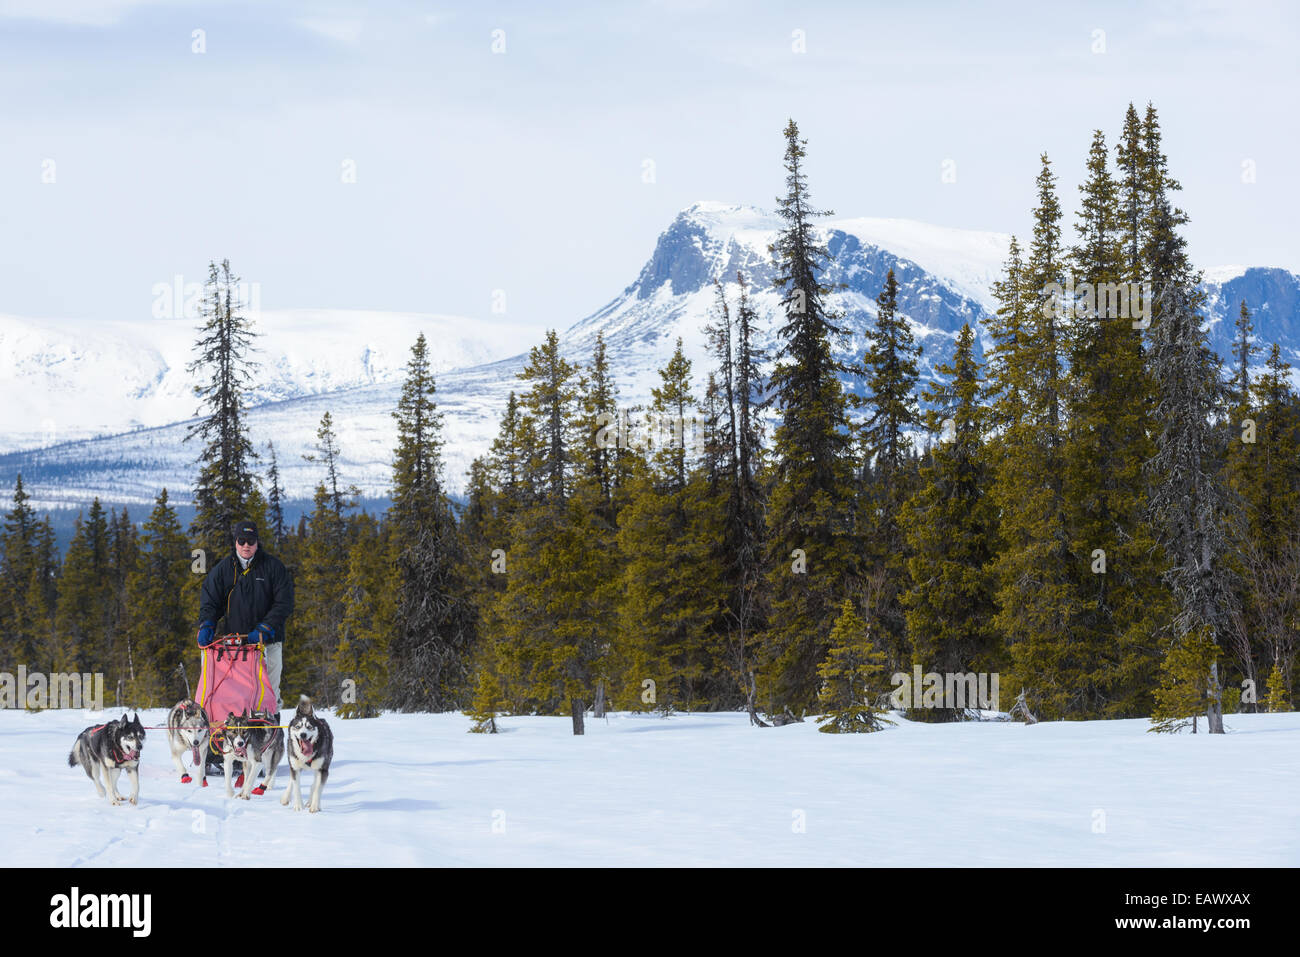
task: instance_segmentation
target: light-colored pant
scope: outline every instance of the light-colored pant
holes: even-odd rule
[[[279,706],[284,707],[280,695],[280,687],[283,659],[283,642],[268,643],[265,647],[265,660],[271,687],[275,694],[276,700]]]

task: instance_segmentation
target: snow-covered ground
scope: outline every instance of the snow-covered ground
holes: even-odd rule
[[[110,806],[66,757],[77,733],[97,717],[87,711],[0,711],[0,842],[6,864],[43,866],[664,865],[792,865],[947,866],[951,865],[1296,866],[1300,861],[1300,714],[1227,716],[1225,736],[1148,734],[1146,720],[1023,725],[991,722],[941,726],[908,723],[871,735],[826,735],[812,723],[752,730],[742,714],[684,714],[666,718],[621,713],[588,722],[585,737],[573,737],[568,718],[507,717],[502,735],[471,735],[462,715],[389,715],[365,721],[333,721],[337,754],[319,814],[296,813],[278,803],[289,776],[283,763],[274,795],[227,801],[220,778],[205,789],[178,783],[162,731],[150,732],[144,748],[139,806]],[[142,712],[146,725],[162,725],[165,711]]]

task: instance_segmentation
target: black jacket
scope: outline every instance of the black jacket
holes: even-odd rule
[[[202,588],[200,607],[200,625],[204,620],[217,623],[217,636],[227,633],[247,634],[263,622],[275,630],[268,642],[283,642],[285,635],[285,621],[293,611],[294,591],[292,576],[282,562],[260,547],[246,569],[241,569],[238,559],[233,553],[224,558],[208,573]]]

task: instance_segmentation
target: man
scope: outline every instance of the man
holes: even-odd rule
[[[209,572],[202,587],[197,641],[201,647],[207,647],[219,634],[232,633],[246,634],[248,643],[263,643],[270,685],[279,704],[286,619],[293,611],[294,591],[292,577],[283,563],[259,546],[257,528],[251,521],[241,521],[233,525],[234,553],[221,561]],[[217,623],[223,620],[222,628],[218,632]]]

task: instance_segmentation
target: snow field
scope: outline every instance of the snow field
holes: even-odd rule
[[[226,799],[220,775],[206,789],[178,783],[162,730],[148,732],[141,767],[140,804],[113,807],[66,758],[78,731],[116,713],[0,711],[0,841],[7,864],[26,866],[620,866],[831,865],[868,866],[1294,866],[1300,863],[1300,714],[1226,716],[1226,736],[1148,734],[1146,720],[1041,723],[1032,727],[1002,722],[931,725],[905,722],[871,735],[821,735],[813,721],[770,730],[750,728],[744,714],[614,715],[587,723],[587,735],[574,737],[568,717],[505,717],[501,735],[473,735],[463,715],[386,715],[372,720],[332,720],[336,754],[319,815],[278,804],[290,776],[282,761],[274,792],[250,800]],[[165,709],[140,712],[147,727],[165,724]]]

